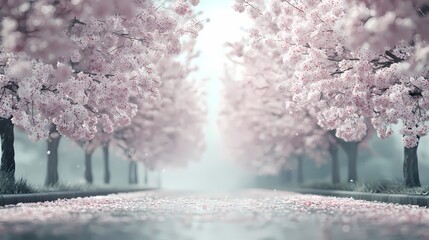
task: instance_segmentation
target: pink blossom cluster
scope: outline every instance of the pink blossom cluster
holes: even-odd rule
[[[185,15],[192,12],[191,7],[199,4],[199,0],[179,0],[175,2],[174,8],[175,12],[180,15]]]
[[[413,0],[407,1],[395,0],[391,1],[361,0],[348,0],[345,7],[347,17],[340,20],[340,28],[348,37],[347,41],[350,46],[354,48],[358,48],[362,46],[367,47],[374,51],[381,53],[388,49],[394,48],[402,42],[414,42],[415,46],[414,50],[416,55],[410,59],[414,64],[418,64],[422,60],[428,61],[429,48],[425,42],[429,39],[429,31],[427,27],[429,20],[427,16],[429,12],[429,1],[425,0]]]
[[[32,141],[46,137],[50,123],[55,124],[59,133],[74,139],[92,139],[99,131],[110,133],[120,127],[128,125],[137,113],[138,107],[130,98],[138,98],[148,102],[157,97],[161,83],[157,63],[158,59],[182,52],[182,41],[189,36],[196,37],[201,29],[201,25],[191,7],[199,1],[190,1],[186,14],[178,14],[167,7],[162,8],[152,1],[127,0],[123,1],[110,0],[56,1],[49,0],[23,1],[0,1],[0,86],[2,92],[0,114],[0,118],[12,118],[13,123],[25,129]]]
[[[125,17],[131,17],[137,13],[136,9],[140,7],[138,1],[132,0],[117,1],[113,0],[100,1],[96,0],[83,0],[78,2],[43,0],[32,1],[18,0],[11,1],[3,0],[0,3],[0,13],[2,29],[1,35],[3,43],[2,44],[6,51],[20,52],[24,52],[32,58],[41,59],[48,62],[55,62],[59,56],[67,56],[69,51],[75,47],[66,30],[72,22],[86,16],[92,16],[101,20],[114,14],[120,14]]]

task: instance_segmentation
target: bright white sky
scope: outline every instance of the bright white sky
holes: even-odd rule
[[[163,174],[162,186],[166,188],[196,190],[227,190],[241,186],[248,180],[249,176],[231,161],[225,158],[225,154],[222,154],[220,134],[219,134],[216,123],[219,109],[220,91],[222,86],[221,79],[224,72],[224,65],[226,61],[225,54],[225,43],[227,42],[240,40],[244,33],[242,29],[245,25],[247,18],[244,14],[240,14],[232,10],[233,0],[202,0],[198,8],[205,14],[200,18],[209,18],[210,20],[205,26],[198,39],[197,48],[200,50],[201,54],[197,62],[199,69],[198,78],[209,78],[207,86],[208,106],[209,115],[206,142],[206,151],[201,160],[197,162],[190,163],[188,167],[184,169],[174,170],[166,170]]]

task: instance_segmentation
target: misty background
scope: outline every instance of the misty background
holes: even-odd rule
[[[195,63],[200,69],[193,77],[200,79],[207,79],[206,90],[207,94],[208,116],[206,130],[206,149],[201,159],[190,159],[187,167],[179,169],[166,169],[149,173],[149,186],[156,187],[160,173],[163,188],[172,189],[195,190],[209,190],[213,191],[228,190],[244,187],[255,186],[260,178],[255,178],[254,174],[242,169],[226,154],[216,122],[220,107],[219,103],[221,95],[222,84],[220,80],[224,73],[224,66],[227,61],[225,57],[225,42],[232,41],[238,41],[244,33],[242,29],[248,27],[247,15],[234,12],[232,8],[233,0],[202,0],[197,9],[203,11],[202,19],[206,18],[210,19],[200,34],[197,43],[197,48],[200,52],[200,56]],[[403,148],[401,137],[397,134],[388,139],[382,140],[375,137],[359,150],[358,169],[358,180],[402,179],[402,170]],[[25,134],[16,129],[15,133],[16,169],[16,176],[24,178],[30,183],[36,186],[43,186],[46,177],[47,148],[46,141],[31,142]],[[60,183],[70,185],[85,184],[84,175],[84,151],[72,141],[62,138],[59,149],[59,171]],[[128,161],[124,158],[119,149],[111,148],[110,160],[111,180],[110,186],[119,187],[128,186]],[[315,166],[312,161],[305,161],[304,166],[305,182],[325,181],[330,182],[330,161],[326,158],[326,163],[320,166]],[[429,151],[429,137],[423,137],[420,143],[418,152],[421,184],[429,184]],[[94,185],[101,186],[103,181],[103,165],[101,148],[93,154],[93,167]],[[340,150],[340,157],[342,182],[346,180],[347,169],[345,153]],[[143,165],[139,163],[139,185],[143,186],[144,169]],[[272,178],[272,182],[279,181],[279,178]]]

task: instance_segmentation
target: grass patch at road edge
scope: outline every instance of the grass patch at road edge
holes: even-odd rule
[[[334,184],[326,182],[319,182],[304,184],[299,187],[306,188],[310,188],[322,190],[352,191],[355,192],[377,193],[394,194],[415,194],[425,196],[429,196],[429,184],[421,187],[410,188],[405,186],[404,182],[400,180],[390,179],[383,180],[373,181],[350,183],[346,183]]]
[[[2,177],[0,177],[0,194],[20,194],[33,193],[38,192],[34,186],[28,183],[27,179],[20,178],[16,180],[14,182],[9,179]]]

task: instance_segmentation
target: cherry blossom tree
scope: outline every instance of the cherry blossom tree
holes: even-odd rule
[[[282,67],[279,51],[265,47],[253,48],[239,43],[229,44],[231,50],[229,57],[237,65],[233,67],[240,70],[238,76],[233,76],[227,72],[224,82],[224,100],[222,105],[223,109],[220,122],[227,147],[232,151],[235,159],[248,168],[260,174],[276,174],[295,165],[291,159],[297,158],[297,170],[298,182],[303,183],[302,161],[305,155],[319,163],[324,162],[328,144],[326,138],[330,136],[319,127],[310,112],[302,112],[298,114],[293,114],[285,109],[285,102],[292,96],[288,90],[291,81],[284,81],[290,78],[290,73],[287,68]]]
[[[368,78],[374,114],[372,121],[380,137],[386,137],[392,134],[391,124],[403,123],[400,132],[403,136],[404,146],[404,162],[403,171],[405,183],[408,187],[420,186],[418,167],[417,150],[420,138],[427,134],[428,104],[426,97],[428,89],[428,78],[429,46],[427,42],[429,38],[429,33],[426,26],[429,22],[428,13],[429,1],[394,1],[387,3],[372,1],[363,2],[355,1],[347,1],[347,11],[354,14],[347,14],[339,23],[339,29],[346,35],[349,46],[357,51],[362,51],[369,49],[379,56],[371,61],[372,67],[376,73],[373,77]]]
[[[0,10],[2,30],[0,52],[0,60],[2,68],[0,77],[3,91],[1,116],[13,131],[13,124],[21,126],[27,131],[31,140],[37,140],[48,136],[50,123],[54,123],[59,134],[75,139],[91,139],[96,135],[98,122],[102,125],[102,130],[108,133],[119,127],[129,124],[132,117],[136,114],[137,106],[129,101],[130,96],[140,96],[157,95],[159,79],[154,63],[148,60],[161,57],[166,54],[176,54],[180,52],[180,40],[185,34],[197,35],[196,20],[192,18],[192,7],[198,1],[183,1],[173,9],[162,7],[154,2],[133,0],[121,1],[80,1],[77,5],[67,1],[38,0],[40,1],[5,1]],[[10,166],[4,163],[7,171],[13,173]]]
[[[201,83],[191,78],[191,73],[197,69],[192,65],[192,61],[197,55],[194,51],[195,41],[188,41],[184,46],[183,54],[177,58],[172,57],[159,59],[157,63],[159,75],[162,83],[159,88],[160,92],[160,98],[153,101],[143,101],[135,100],[139,110],[136,116],[130,125],[116,131],[114,135],[115,141],[131,154],[130,159],[144,164],[147,169],[154,170],[182,166],[188,162],[199,158],[204,148],[204,140],[203,125],[205,121],[206,112],[205,108],[204,95],[201,89]]]

